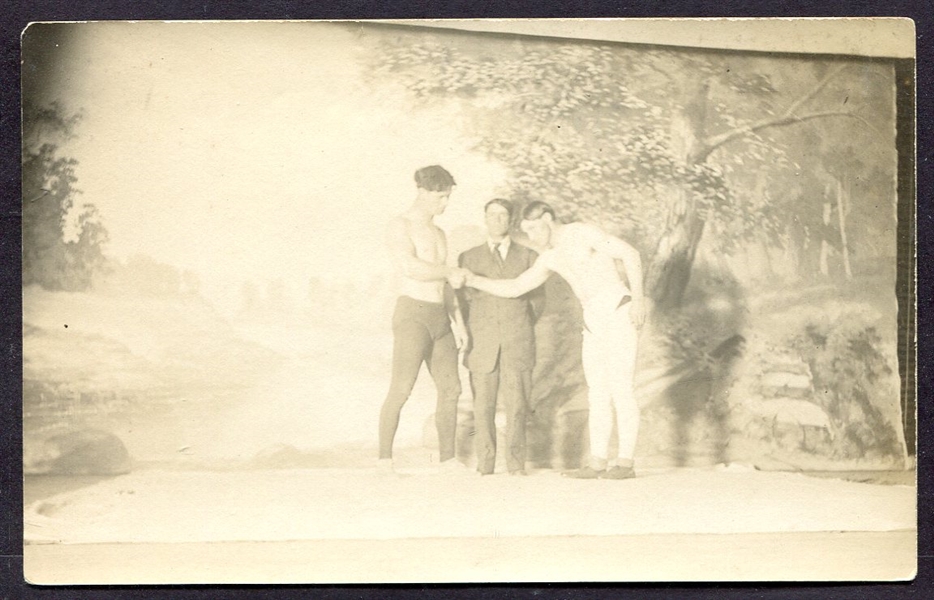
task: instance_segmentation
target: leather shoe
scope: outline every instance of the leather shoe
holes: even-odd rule
[[[633,469],[629,467],[614,466],[608,470],[603,472],[598,476],[602,479],[614,479],[618,480],[634,478],[635,474]]]
[[[605,471],[598,471],[588,466],[576,470],[563,472],[562,475],[565,477],[577,479],[596,479],[602,476]]]

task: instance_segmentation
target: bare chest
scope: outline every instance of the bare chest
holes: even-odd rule
[[[444,261],[446,257],[446,245],[444,236],[440,229],[432,225],[418,225],[412,224],[409,228],[409,236],[417,257],[422,260],[433,263],[440,263]]]
[[[572,287],[580,300],[584,301],[598,293],[604,288],[617,285],[620,281],[615,262],[611,257],[596,250],[585,243],[578,243],[572,238],[566,238],[553,249],[548,266],[563,277]]]
[[[550,260],[552,269],[566,278],[571,278],[591,271],[603,258],[582,238],[572,231],[567,233],[552,250]]]

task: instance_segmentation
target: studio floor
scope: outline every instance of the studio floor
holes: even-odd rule
[[[528,477],[480,477],[470,472],[436,473],[432,468],[411,468],[394,477],[369,469],[323,469],[207,471],[143,470],[123,476],[97,480],[28,502],[25,507],[25,575],[32,583],[355,582],[773,580],[887,580],[912,578],[916,563],[916,486],[882,485],[742,468],[666,469],[640,472],[636,480],[570,480],[553,471],[532,472]]]

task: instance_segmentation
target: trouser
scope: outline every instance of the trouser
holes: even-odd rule
[[[633,388],[638,333],[629,316],[630,306],[628,291],[620,290],[593,298],[584,307],[585,329],[583,333],[582,360],[584,372],[589,391],[589,428],[592,463],[595,468],[604,468],[608,463],[612,465],[618,459],[631,463],[635,449],[640,415]],[[615,421],[617,432],[617,455],[610,456],[611,438]]]
[[[392,458],[393,441],[397,430],[402,407],[409,398],[423,361],[426,363],[437,390],[437,403],[435,418],[439,442],[439,459],[443,461],[454,457],[456,428],[457,405],[461,390],[458,369],[458,352],[447,314],[442,304],[424,302],[403,296],[398,299],[393,318],[393,330],[394,340],[391,381],[389,391],[381,409],[379,431],[380,459]]]
[[[528,398],[531,388],[531,370],[527,369],[522,370],[512,367],[500,357],[497,366],[491,373],[471,372],[471,379],[474,390],[474,408],[475,430],[474,444],[477,460],[477,470],[482,473],[492,473],[495,467],[496,445],[496,433],[495,418],[498,395],[502,398],[506,416],[506,430],[505,435],[507,468],[511,473],[525,469],[526,439],[526,413]]]

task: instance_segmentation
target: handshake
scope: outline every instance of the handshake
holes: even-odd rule
[[[473,273],[469,270],[463,268],[455,267],[450,269],[446,279],[453,289],[460,289],[466,285],[469,285],[469,281],[473,277]]]

